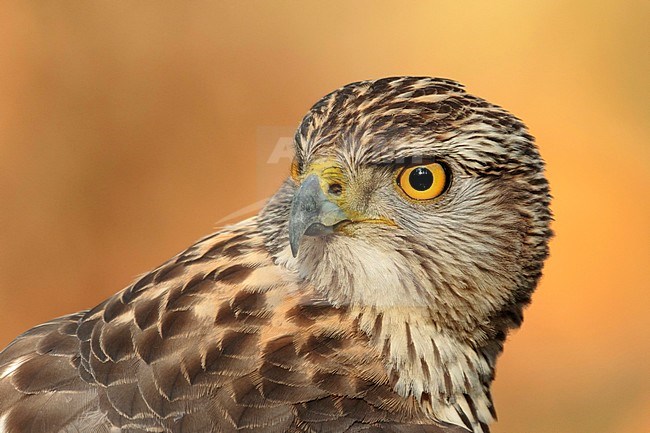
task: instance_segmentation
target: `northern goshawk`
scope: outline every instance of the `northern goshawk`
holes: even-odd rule
[[[94,308],[53,320],[25,332],[0,354],[0,433],[115,433],[174,432],[219,433],[395,432],[400,433],[487,432],[495,416],[490,391],[497,359],[509,331],[522,323],[522,312],[539,280],[551,235],[548,185],[538,150],[523,123],[503,109],[470,94],[452,80],[421,77],[395,77],[349,84],[327,95],[311,108],[295,134],[295,156],[290,175],[259,215],[209,235]]]

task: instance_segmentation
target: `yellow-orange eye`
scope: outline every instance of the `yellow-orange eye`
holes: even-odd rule
[[[397,183],[407,196],[416,200],[426,200],[435,198],[443,193],[448,182],[447,178],[447,174],[442,164],[434,163],[410,166],[402,170],[397,179]]]
[[[299,177],[300,173],[300,169],[299,164],[296,158],[295,157],[292,161],[291,165],[290,174],[293,179],[297,181]]]

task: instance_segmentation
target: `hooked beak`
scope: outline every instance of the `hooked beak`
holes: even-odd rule
[[[289,241],[291,250],[293,257],[297,256],[301,240],[303,236],[321,236],[333,233],[335,225],[343,221],[348,220],[348,218],[338,205],[329,200],[321,188],[320,181],[317,175],[313,174],[305,179],[299,187],[292,201],[289,224]]]

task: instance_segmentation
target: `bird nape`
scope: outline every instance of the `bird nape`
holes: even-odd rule
[[[487,433],[495,415],[490,393],[496,362],[509,330],[517,327],[540,277],[551,235],[548,184],[537,148],[523,123],[500,107],[465,92],[463,86],[451,80],[425,77],[395,77],[349,84],[325,96],[313,106],[297,129],[291,174],[259,215],[209,235],[96,307],[37,326],[17,338],[0,355],[0,433],[289,432]]]

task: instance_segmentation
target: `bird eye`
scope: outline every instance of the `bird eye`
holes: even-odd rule
[[[298,160],[295,158],[292,160],[290,174],[293,179],[297,181],[299,177],[300,173],[300,168]]]
[[[397,178],[397,183],[407,196],[416,200],[426,200],[435,198],[443,193],[447,184],[447,174],[444,167],[439,163],[429,163],[429,164],[409,166],[401,171]]]

